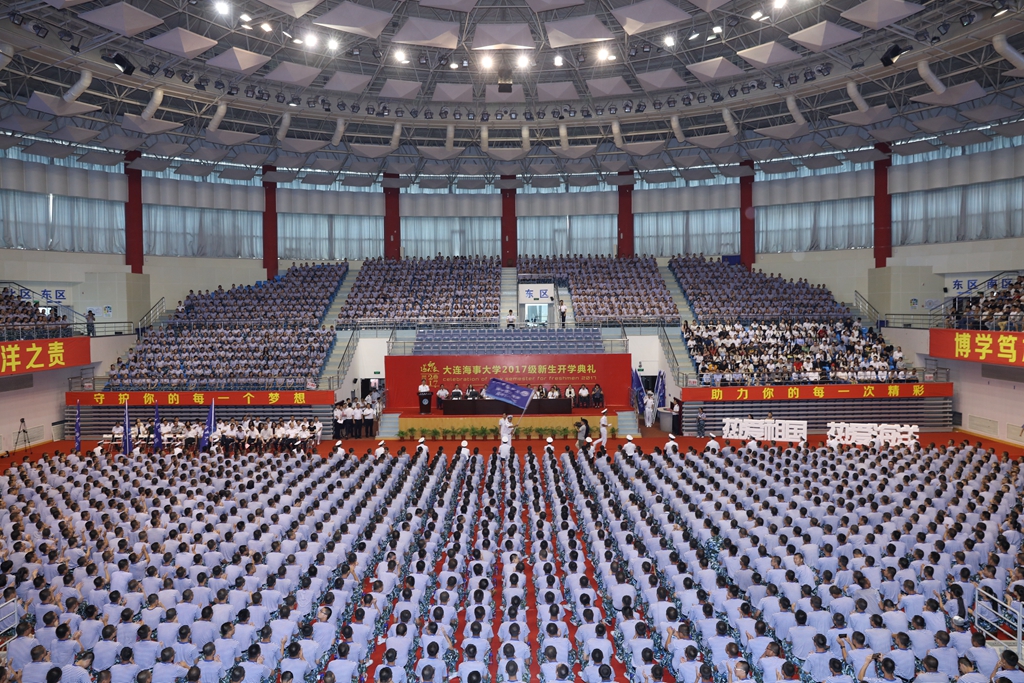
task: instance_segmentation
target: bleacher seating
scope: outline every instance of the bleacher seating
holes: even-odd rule
[[[672,257],[670,267],[692,308],[697,320],[730,322],[754,320],[783,319],[799,321],[806,320],[835,320],[849,313],[848,309],[836,302],[831,292],[823,285],[812,285],[805,280],[787,280],[780,275],[766,274],[760,270],[748,271],[741,265],[728,264],[720,260],[710,260],[702,256],[688,255]]]
[[[54,313],[48,316],[42,312],[30,301],[22,300],[14,290],[6,287],[0,292],[0,339],[5,341],[25,339],[71,336],[72,328],[65,316],[59,317]]]
[[[139,343],[111,369],[106,390],[248,389],[300,389],[314,386],[335,343],[335,331],[320,324],[348,269],[347,263],[294,266],[274,281],[191,295],[168,325],[144,331]]]
[[[1024,331],[1024,276],[1010,277],[1003,276],[999,282],[992,281],[995,286],[956,297],[950,309],[946,326],[960,329]]]
[[[580,353],[604,353],[600,328],[555,329],[543,328],[500,329],[418,330],[412,352],[416,355],[486,355],[495,354],[506,355]]]
[[[589,256],[519,257],[517,267],[519,275],[548,276],[567,282],[572,296],[572,303],[576,322],[589,325],[620,322],[647,323],[678,322],[678,311],[653,257],[638,257]]]
[[[369,259],[364,262],[343,308],[338,316],[338,324],[379,323],[398,325],[419,322],[485,322],[497,324],[499,314],[501,272],[500,261],[494,257],[437,257],[432,259],[412,258],[399,260]]]

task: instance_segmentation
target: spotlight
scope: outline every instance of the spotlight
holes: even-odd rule
[[[698,94],[697,98],[698,104],[702,104],[706,103],[707,99],[707,95],[706,94],[702,92],[702,93]]]
[[[269,91],[262,91],[259,95],[259,99],[262,101],[269,101],[270,95]]]
[[[915,33],[915,40],[922,43],[929,42],[930,38],[929,30],[923,29]]]
[[[657,111],[659,111],[662,109],[663,105],[662,101],[658,99],[655,99],[652,103],[653,108]]]
[[[420,111],[416,108],[411,108],[409,111],[410,116],[413,118],[418,118]]]
[[[313,97],[309,97],[307,100],[307,107],[310,108],[315,108],[317,104],[317,100]]]
[[[140,68],[140,71],[150,76],[155,76],[160,69],[159,65],[151,61],[146,67]]]
[[[283,104],[286,102],[286,97],[283,92],[278,92],[275,98],[278,104]]]
[[[581,64],[585,62],[585,54],[581,51],[579,52],[578,52],[576,57],[577,61],[577,62]]]
[[[714,91],[711,95],[713,102],[718,103],[723,101],[724,99],[720,92]]]
[[[115,53],[112,55],[105,55],[101,57],[106,62],[114,64],[125,76],[130,76],[135,72],[135,67],[122,53]],[[183,82],[188,83],[189,81],[184,80],[183,76]],[[189,75],[189,80],[191,80],[191,72]]]
[[[196,90],[205,92],[206,90],[207,83],[204,83],[202,79],[201,79],[196,82],[194,86]]]
[[[934,45],[941,41],[941,37],[937,35],[931,37],[930,44]]]
[[[683,105],[687,107],[692,106],[692,96],[688,94],[684,94],[681,99]]]
[[[372,56],[377,59],[380,60],[382,57],[382,53],[379,49],[375,48],[372,51]]]
[[[799,81],[799,77],[795,72],[788,75],[788,81],[790,85],[796,85]]]
[[[378,117],[387,117],[390,113],[389,105],[385,103],[378,107],[377,114]]]
[[[589,108],[585,107],[581,107],[581,116],[586,119],[592,118],[592,114]]]
[[[250,85],[251,86],[247,86],[244,92],[245,97],[251,99],[255,97],[256,91],[254,87]]]
[[[489,113],[487,111],[483,111],[480,116],[480,118],[481,122],[485,123],[489,121],[490,117]]]
[[[439,56],[438,63],[440,66],[444,66],[448,65],[449,61],[449,57],[445,55],[440,57]],[[456,65],[455,69],[456,67],[457,69],[457,63]]]
[[[403,50],[398,50],[393,54],[396,60],[401,63],[407,63],[407,59],[406,54]]]
[[[449,68],[453,70],[457,70],[459,68],[459,64],[455,61],[453,61],[449,64]]]
[[[239,91],[239,87],[238,86],[233,84],[228,88],[227,92],[228,96],[237,96],[237,95]]]
[[[472,121],[476,120],[476,113],[471,110],[467,112],[466,116],[467,120]]]
[[[461,63],[461,67],[464,68],[468,68],[469,64],[469,63],[468,59],[463,59]]]
[[[747,95],[751,92],[751,86],[748,84],[743,84],[740,89],[742,93],[742,94]]]
[[[641,100],[642,101],[639,101],[636,107],[636,113],[642,113],[646,110],[647,106],[645,101]]]
[[[962,26],[966,27],[972,24],[976,18],[976,14],[973,12],[968,12],[960,16],[959,20]]]
[[[357,114],[360,110],[360,106],[358,102],[356,102],[351,105],[350,110],[353,114]]]
[[[727,93],[731,99],[738,95],[738,90],[734,87],[736,86],[732,86],[727,90]]]
[[[784,88],[785,84],[784,80],[780,77],[775,77],[773,80],[773,86],[778,89]]]
[[[73,36],[72,32],[66,29],[61,29],[58,34],[59,38],[62,42],[69,43],[73,40],[74,36]]]
[[[608,106],[608,111],[609,115],[613,115],[613,116],[617,114],[618,109],[616,105],[613,104]]]
[[[360,48],[356,47],[351,50],[351,55],[355,57],[356,57],[360,56],[361,52]]]
[[[993,4],[996,10],[992,17],[998,17],[1004,14],[1009,11],[1009,6],[1006,0],[995,0]]]
[[[944,21],[937,26],[937,30],[940,35],[945,36],[948,32],[950,28],[950,22]]]
[[[450,111],[447,106],[442,106],[439,111],[439,115],[441,119],[447,119],[449,115]]]
[[[347,108],[346,104],[343,100],[339,98],[336,105],[339,112],[344,112]]]
[[[423,116],[425,120],[432,120],[434,116],[433,111],[429,108],[425,110],[424,109]]]
[[[894,65],[902,55],[909,51],[912,48],[909,46],[905,48],[901,47],[898,43],[894,43],[884,52],[880,60],[883,66],[890,67]]]
[[[636,57],[637,55],[637,49],[634,44],[634,46],[631,46],[628,53],[630,57]]]
[[[324,111],[329,113],[331,110],[331,106],[330,102],[326,98],[322,98],[321,100],[321,104]]]
[[[623,109],[624,113],[631,113],[633,108],[633,104],[632,100],[626,100],[623,104]]]
[[[33,24],[33,31],[39,38],[43,39],[48,35],[49,29],[45,25],[36,23],[37,24]]]
[[[425,53],[421,53],[418,60],[420,65],[427,65],[428,63],[428,59],[426,54]]]
[[[816,80],[816,77],[812,69],[809,68],[804,71],[804,83],[810,82]]]
[[[368,104],[365,108],[365,112],[367,116],[372,116],[376,113],[376,109],[373,104]]]
[[[534,117],[532,111],[528,109],[524,113],[524,120],[530,122],[534,121]]]
[[[642,47],[642,51],[645,53],[650,53],[651,51],[651,45],[648,43],[644,43]]]
[[[494,115],[495,120],[499,120],[498,121],[502,120],[504,115],[501,111],[496,111]]]
[[[221,90],[225,89],[226,85],[222,80],[218,79],[217,79],[214,84],[215,89]]]
[[[517,120],[518,116],[517,112],[513,110],[513,111],[510,112],[509,117],[512,120]]]
[[[734,27],[738,25],[739,21],[739,19],[735,17],[730,17],[726,22],[726,26],[730,27]]]
[[[21,26],[23,24],[24,18],[21,14],[15,11],[11,11],[8,16],[11,23],[17,26]]]
[[[831,72],[832,66],[831,62],[827,62],[819,65],[816,69],[818,73],[825,77],[829,76]]]
[[[545,118],[546,114],[545,110],[543,109],[539,109],[536,114],[536,118],[539,120],[543,120]]]
[[[677,106],[678,100],[674,95],[670,95],[666,100],[666,103],[669,108],[673,108]]]
[[[396,117],[400,118],[404,117],[405,112],[403,108],[399,106],[400,107],[396,107],[395,114]]]
[[[190,71],[186,71],[181,73],[181,80],[184,84],[188,84],[192,81],[194,77],[194,73]]]
[[[461,120],[462,118],[462,113],[460,109],[456,108],[456,110],[452,113],[453,119],[457,120]]]
[[[758,79],[756,82],[756,88],[759,90],[765,90],[767,87],[766,81],[762,79]]]

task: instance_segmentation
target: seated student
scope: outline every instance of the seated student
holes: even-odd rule
[[[136,676],[141,670],[134,660],[134,654],[132,648],[125,647],[121,649],[119,656],[119,663],[112,665],[109,669],[111,678],[110,683],[135,683]]]

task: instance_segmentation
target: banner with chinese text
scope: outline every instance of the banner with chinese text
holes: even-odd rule
[[[944,397],[953,395],[953,383],[905,383],[903,384],[840,384],[781,386],[745,386],[686,388],[681,389],[681,398],[683,402],[694,401],[719,402],[789,400],[840,399],[913,398],[924,397]]]
[[[31,340],[0,342],[0,377],[25,374],[63,368],[87,365],[91,364],[90,337],[72,337],[71,338]]]
[[[1024,366],[1024,333],[1018,332],[961,330],[949,329],[930,329],[929,355],[940,358],[1019,367]]]
[[[601,385],[607,406],[628,407],[631,366],[631,356],[627,354],[560,354],[556,355],[465,356],[424,355],[414,356],[385,356],[385,371],[389,400],[388,411],[407,411],[418,410],[417,391],[422,378],[434,393],[443,383],[450,392],[457,383],[464,392],[471,383],[477,390],[483,390],[489,381],[495,378],[525,386],[557,386],[563,393],[568,385],[572,385],[577,392],[582,384],[592,391],[595,384]]]
[[[211,405],[215,399],[218,406],[332,405],[334,401],[334,391],[187,391],[173,392],[157,391],[153,392],[137,391],[120,392],[112,391],[100,391],[98,392],[66,392],[66,405],[74,405],[77,400],[84,406],[98,406],[121,405],[138,406]]]

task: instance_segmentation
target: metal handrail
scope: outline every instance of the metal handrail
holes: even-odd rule
[[[866,315],[872,327],[878,326],[877,325],[878,320],[882,317],[880,313],[859,291],[855,290],[855,305],[862,314]]]
[[[999,287],[989,287],[990,283],[998,281],[1002,276],[1010,274],[1018,277],[1022,274],[1020,270],[1006,270],[995,275],[984,279],[973,287],[969,288],[963,292],[956,294],[955,296],[946,298],[942,303],[929,309],[932,312],[938,312],[944,315],[948,314],[948,309],[958,300],[976,295],[981,291],[992,289],[999,289]]]
[[[94,377],[95,391],[114,393],[121,391],[179,391],[183,392],[192,391],[200,392],[221,390],[230,391],[263,390],[311,391],[317,388],[316,376],[294,377],[285,377],[279,376],[263,378],[249,376],[219,377],[215,379],[198,381],[187,379],[180,380],[180,384],[173,384],[168,378],[153,378],[149,380],[131,380],[135,382],[149,382],[149,384],[125,384],[126,380],[119,380],[108,377]]]
[[[162,316],[166,309],[165,306],[165,297],[161,297],[142,317],[137,325],[140,330],[150,327]]]
[[[90,335],[90,323],[82,321],[62,323],[58,322],[35,324],[15,324],[0,326],[0,340],[7,341],[65,338],[80,336],[114,336],[135,334],[135,323],[128,321],[97,321],[91,324],[93,333]]]
[[[789,372],[758,373],[756,378],[752,379],[744,375],[744,381],[740,383],[731,382],[727,384],[711,382],[704,383],[702,378],[709,373],[682,374],[678,386],[683,387],[750,386],[805,385],[846,384],[858,384],[862,383],[875,384],[885,383],[898,384],[940,383],[949,381],[949,368],[918,368],[905,368],[905,379],[899,379],[895,377],[884,380],[876,379],[861,381],[854,378],[850,380],[842,380],[824,377],[814,381],[807,380],[793,381]]]
[[[658,329],[659,340],[666,357],[673,378],[677,386],[682,387],[685,376],[683,372],[670,340],[667,329],[663,324]]]
[[[416,346],[417,342],[414,340],[394,340],[389,342],[388,351],[388,355],[401,356],[420,355],[416,353]],[[604,353],[628,353],[628,339],[606,338],[600,340]],[[433,352],[421,355],[458,355],[466,352],[454,346],[449,353],[435,353]],[[530,352],[522,355],[529,355]],[[520,355],[522,354],[510,354],[513,355]]]
[[[994,595],[987,589],[979,586],[975,593],[974,606],[969,610],[972,614],[975,628],[986,635],[989,640],[998,640],[1005,645],[1011,640],[1018,658],[1024,657],[1022,642],[1024,635],[1024,612],[1019,606],[1015,608]],[[990,619],[980,610],[984,593],[985,599],[991,604],[985,607],[988,611],[992,610],[991,602],[995,604],[997,610],[1002,610],[994,615],[994,619]]]
[[[44,303],[48,306],[56,307],[58,316],[68,316],[70,322],[85,322],[85,316],[68,305],[56,303],[50,304],[48,299],[40,293],[13,281],[0,281],[0,292],[5,288],[13,288],[19,292],[26,291],[32,294],[36,299],[35,304]]]

